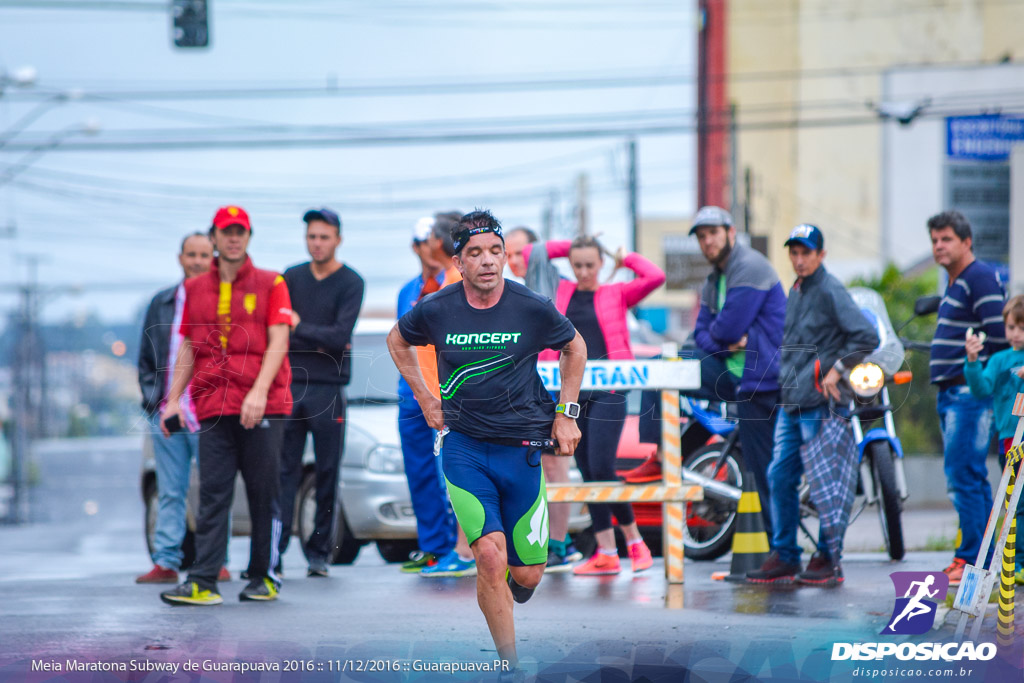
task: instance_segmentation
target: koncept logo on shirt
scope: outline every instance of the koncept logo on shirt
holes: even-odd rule
[[[503,348],[509,344],[517,344],[522,334],[521,332],[481,332],[479,333],[448,333],[445,338],[445,344],[451,346],[459,346],[464,350],[484,348]]]

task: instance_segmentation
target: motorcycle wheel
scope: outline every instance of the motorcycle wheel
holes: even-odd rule
[[[686,503],[686,525],[684,529],[684,557],[694,560],[715,560],[730,551],[737,518],[737,504],[733,501],[725,501],[707,496],[704,501]],[[706,476],[742,488],[743,482],[743,469],[737,459],[739,447],[735,445],[716,475],[712,471],[722,451],[723,443],[715,443],[700,448],[685,459],[683,466]]]
[[[876,441],[869,444],[872,470],[881,526],[886,548],[890,557],[895,561],[904,558],[905,551],[901,519],[901,502],[896,482],[894,455],[889,444],[883,441]]]

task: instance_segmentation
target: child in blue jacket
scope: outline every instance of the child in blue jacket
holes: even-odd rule
[[[1024,296],[1018,295],[1009,299],[1003,309],[1006,334],[1010,348],[994,353],[983,367],[979,354],[983,351],[984,338],[969,331],[965,347],[967,358],[964,374],[971,393],[980,398],[992,396],[995,420],[1000,444],[1000,465],[1005,466],[1006,454],[1010,447],[1020,418],[1011,413],[1017,394],[1024,391]],[[1017,542],[1015,575],[1017,584],[1024,584],[1024,543]],[[1018,503],[1016,515],[1018,535],[1024,532],[1024,494]]]

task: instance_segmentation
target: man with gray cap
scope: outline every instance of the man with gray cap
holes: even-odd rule
[[[779,374],[781,378],[780,405],[774,436],[773,457],[768,470],[772,523],[771,553],[761,568],[747,573],[747,581],[754,583],[790,583],[834,587],[844,582],[840,558],[832,556],[825,533],[819,535],[817,550],[802,573],[800,562],[801,548],[796,539],[800,520],[798,488],[804,469],[800,449],[814,439],[832,412],[829,402],[841,400],[839,384],[846,370],[855,366],[880,344],[878,334],[839,280],[825,269],[822,263],[825,256],[822,233],[815,225],[803,224],[794,228],[785,244],[797,278],[787,300]],[[838,529],[840,547],[845,529]],[[811,477],[808,482],[814,487],[816,481]]]
[[[778,275],[763,254],[738,242],[731,215],[719,206],[705,206],[697,213],[689,234],[696,236],[702,253],[713,268],[701,291],[700,307],[694,335],[701,366],[702,386],[697,396],[711,400],[736,402],[740,421],[740,442],[746,464],[753,475],[762,503],[762,516],[770,535],[769,490],[766,473],[771,459],[779,385],[778,354],[782,339],[786,300]],[[660,479],[660,462],[654,457],[624,475],[631,483]],[[660,442],[660,426],[652,420],[642,418],[640,441]],[[641,410],[641,416],[654,415],[657,398],[655,394]]]
[[[771,460],[776,406],[779,395],[778,351],[782,343],[786,298],[778,276],[769,262],[762,254],[737,242],[736,231],[729,213],[718,206],[706,206],[699,211],[689,233],[697,237],[701,251],[713,268],[702,289],[700,308],[695,327],[695,342],[703,354],[701,365],[704,388],[714,391],[720,400],[737,401],[740,440],[745,463],[753,474],[762,503],[762,514],[770,534],[769,491],[766,473]]]
[[[344,444],[346,409],[345,386],[350,380],[352,332],[363,301],[364,281],[357,272],[336,258],[336,251],[342,241],[340,216],[328,208],[308,210],[304,215],[306,245],[311,261],[291,267],[282,274],[293,299],[293,307],[289,354],[292,371],[293,411],[285,429],[281,456],[280,495],[282,529],[279,550],[282,557],[289,542],[296,494],[302,471],[301,463],[308,433],[312,433],[315,460],[316,510],[313,529],[303,548],[308,564],[308,577],[327,577],[331,553],[339,469]]]

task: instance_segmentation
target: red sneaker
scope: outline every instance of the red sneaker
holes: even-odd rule
[[[223,565],[218,574],[217,581],[220,582],[229,582],[232,580],[232,576],[229,570]]]
[[[656,454],[650,456],[642,463],[638,466],[619,475],[626,483],[644,483],[656,481],[662,479],[662,466]]]
[[[954,558],[951,564],[942,571],[949,577],[949,586],[959,586],[961,582],[966,562],[964,559],[958,558]]]
[[[631,568],[634,573],[640,572],[650,568],[653,564],[651,552],[644,542],[641,541],[637,543],[629,545],[628,549],[631,560]]]
[[[150,571],[135,578],[135,582],[139,584],[178,584],[178,571],[162,567],[158,565],[154,565]]]
[[[580,576],[590,576],[613,575],[620,573],[621,568],[619,559],[617,555],[606,555],[598,551],[586,562],[573,568],[573,574]]]

